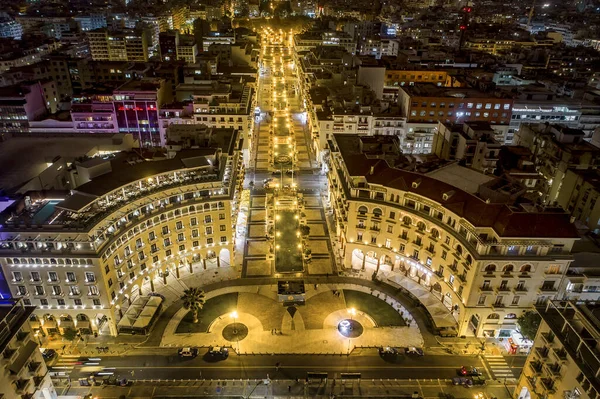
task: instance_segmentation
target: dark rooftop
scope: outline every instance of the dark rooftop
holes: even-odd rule
[[[351,176],[364,176],[368,182],[421,195],[441,204],[445,207],[459,216],[463,217],[476,227],[492,227],[501,237],[560,238],[578,238],[576,227],[570,222],[568,214],[563,212],[529,212],[515,204],[503,204],[487,203],[480,198],[456,187],[425,175],[397,168],[391,167],[386,160],[367,157],[360,149],[360,136],[344,134],[334,134],[334,139],[348,171]],[[418,185],[411,184],[418,181]]]

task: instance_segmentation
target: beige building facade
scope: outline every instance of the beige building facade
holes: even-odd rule
[[[137,160],[134,153],[121,153],[106,161],[99,159],[87,167],[91,180],[71,191],[71,195],[64,193],[28,193],[4,213],[0,237],[0,265],[8,281],[13,297],[20,298],[28,305],[37,306],[38,328],[43,335],[64,333],[65,329],[73,328],[85,334],[94,333],[116,335],[118,323],[135,298],[153,293],[157,283],[166,284],[168,275],[179,278],[182,268],[190,273],[207,268],[233,265],[234,227],[236,222],[238,193],[243,176],[239,133],[232,129],[214,130],[207,140],[209,144],[198,149],[180,151],[170,158],[154,161]]]
[[[347,268],[369,270],[378,273],[389,282],[429,292],[428,298],[441,302],[454,319],[458,335],[508,337],[516,327],[516,318],[536,303],[542,304],[555,297],[571,260],[570,249],[578,237],[566,213],[543,212],[509,204],[491,203],[473,194],[426,175],[390,166],[395,162],[394,143],[381,137],[360,137],[348,135],[334,135],[334,147],[331,155],[329,180],[330,200],[335,211],[336,233],[342,249],[340,255]]]

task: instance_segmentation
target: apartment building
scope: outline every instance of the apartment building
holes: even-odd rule
[[[555,297],[572,258],[570,252],[578,236],[566,213],[559,209],[541,209],[532,204],[515,201],[490,177],[466,168],[424,163],[417,164],[401,154],[397,137],[390,136],[365,136],[333,134],[328,178],[330,201],[334,206],[335,233],[341,245],[343,264],[352,268],[372,271],[388,283],[401,287],[422,300],[432,315],[437,328],[454,328],[458,335],[482,337],[509,337],[516,328],[516,318],[536,303],[541,304]]]
[[[386,69],[384,83],[386,87],[411,86],[417,83],[431,83],[440,86],[448,86],[449,76],[446,71],[418,70],[412,69],[406,70]]]
[[[21,299],[7,301],[0,306],[0,348],[2,372],[0,376],[0,397],[8,399],[20,399],[24,398],[43,399],[56,399],[57,395],[49,375],[48,370],[38,345],[40,338],[39,332],[34,331],[31,325],[35,323],[34,306],[26,306]]]
[[[0,135],[7,133],[12,134],[21,134],[29,132],[29,122],[34,120],[42,116],[47,112],[45,102],[44,93],[40,82],[26,84],[24,83],[0,88]]]
[[[104,28],[99,29],[87,32],[91,57],[95,61],[122,61],[147,62],[149,58],[148,51],[150,40],[148,30],[125,29],[120,31],[110,31]]]
[[[167,127],[172,124],[201,124],[211,127],[236,129],[243,138],[243,158],[245,166],[249,165],[250,149],[250,142],[254,127],[255,92],[253,88],[245,83],[228,79],[214,80],[197,80],[195,75],[184,76],[184,83],[177,86],[176,99],[178,103],[165,105],[165,110],[159,114],[161,136],[165,136]]]
[[[164,146],[166,138],[160,134],[159,123],[159,109],[162,104],[169,103],[173,100],[172,96],[171,85],[167,84],[166,80],[158,78],[147,78],[145,79],[129,81],[113,91],[113,101],[117,124],[121,133],[130,133],[137,137],[143,147],[157,147]]]
[[[537,169],[544,178],[536,188],[539,194],[539,200],[547,204],[556,204],[561,193],[563,184],[566,190],[561,199],[563,205],[567,205],[567,210],[571,204],[571,199],[578,197],[572,192],[573,183],[565,179],[568,169],[575,169],[582,171],[597,168],[600,157],[600,148],[584,140],[585,133],[578,129],[573,129],[562,125],[540,124],[524,124],[516,134],[514,144],[526,147],[530,149]],[[575,178],[577,174],[570,174],[569,178]]]
[[[123,328],[144,328],[144,322],[130,305],[140,298],[148,302],[148,295],[155,291],[155,281],[170,284],[183,273],[192,273],[196,270],[233,265],[234,234],[238,207],[238,191],[243,180],[243,169],[241,165],[241,136],[232,129],[210,129],[194,149],[185,149],[148,161],[135,152],[122,152],[104,158],[98,157],[74,164],[69,171],[71,180],[80,184],[69,192],[29,192],[1,213],[0,244],[0,265],[14,298],[22,298],[25,305],[37,306],[35,313],[40,321],[38,328],[45,334],[59,334],[69,327],[83,332],[115,335]]]
[[[432,152],[441,159],[462,161],[466,166],[481,172],[491,174],[496,167],[502,145],[495,139],[496,133],[487,122],[468,122],[461,125],[452,125],[439,122],[433,141]]]
[[[539,397],[551,399],[565,398],[570,399],[596,399],[600,392],[600,355],[598,348],[600,333],[600,325],[598,321],[600,310],[596,302],[550,301],[536,309],[542,318],[542,320],[534,341],[533,348],[528,357],[515,390],[514,395],[520,399],[529,399]]]
[[[9,16],[5,14],[0,16],[0,38],[12,38],[17,40],[21,40],[21,37],[23,33],[23,29],[21,24],[9,17]]]
[[[356,55],[357,44],[353,37],[346,32],[336,31],[308,31],[306,32],[294,35],[293,41],[294,45],[294,50],[297,52],[306,51],[321,46],[329,46],[344,47],[349,54]]]
[[[595,233],[600,232],[600,204],[598,201],[600,194],[600,171],[597,169],[586,169],[582,170],[575,168],[570,168],[565,171],[564,177],[556,199],[557,204],[570,213],[574,219]]]
[[[508,125],[511,119],[511,113],[513,101],[510,97],[497,97],[492,93],[488,93],[469,88],[446,88],[429,83],[427,84],[416,84],[412,86],[400,86],[399,103],[407,118],[407,122],[424,122],[433,123],[439,121],[450,123],[462,123],[470,121],[487,122],[494,125]]]
[[[192,64],[196,63],[196,58],[198,54],[198,48],[197,44],[193,35],[181,35],[177,44],[176,51],[176,59],[183,61],[187,63]]]

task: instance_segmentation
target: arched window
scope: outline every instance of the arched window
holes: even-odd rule
[[[364,206],[360,206],[358,209],[359,214],[364,215],[368,212],[368,208]]]
[[[472,258],[470,254],[467,254],[466,258],[464,259],[466,259],[466,263],[469,265],[473,264],[472,263]]]
[[[504,318],[507,319],[516,319],[517,317],[518,316],[514,313],[510,313],[506,314]]]
[[[486,318],[489,319],[495,320],[500,319],[500,315],[496,313],[492,313]]]
[[[496,265],[492,264],[485,266],[485,272],[488,273],[492,273],[496,271]]]
[[[404,216],[402,220],[405,225],[412,225],[412,219],[410,217],[406,216]]]
[[[514,266],[509,264],[510,265],[505,265],[502,270],[504,274],[505,273],[510,273],[514,271]]]
[[[432,228],[431,231],[431,236],[436,239],[438,239],[440,235],[438,230],[434,228]]]
[[[531,265],[525,264],[527,265],[522,265],[520,269],[520,272],[523,273],[527,273],[531,271]]]
[[[374,216],[377,217],[381,217],[382,215],[382,210],[378,208],[375,208],[373,211]]]
[[[462,247],[461,245],[457,245],[456,250],[459,255],[462,255],[463,251]]]
[[[426,225],[421,221],[420,220],[417,224],[417,229],[422,232],[424,232],[426,229]]]

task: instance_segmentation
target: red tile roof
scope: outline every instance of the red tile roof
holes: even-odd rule
[[[568,214],[564,212],[529,212],[511,204],[487,203],[478,197],[449,184],[422,174],[392,167],[385,160],[368,158],[358,150],[359,136],[351,135],[335,134],[334,137],[350,176],[364,176],[369,183],[409,192],[425,197],[443,205],[446,209],[467,220],[475,227],[492,227],[500,237],[559,238],[578,238],[577,231]],[[411,185],[417,180],[421,180],[416,188]],[[444,200],[444,193],[449,196]]]

